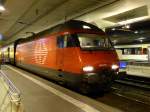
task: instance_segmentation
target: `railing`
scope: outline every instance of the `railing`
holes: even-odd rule
[[[21,103],[20,92],[8,78],[1,70],[0,72],[0,112],[22,112],[23,110]]]

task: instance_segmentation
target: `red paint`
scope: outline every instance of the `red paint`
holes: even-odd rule
[[[17,54],[16,58],[18,63],[19,62],[44,67],[53,69],[57,70],[60,69],[63,71],[79,74],[83,73],[82,68],[87,65],[94,66],[95,70],[97,70],[101,68],[100,66],[104,64],[106,64],[106,66],[111,67],[112,64],[118,64],[118,58],[116,52],[112,50],[113,51],[82,51],[79,47],[61,48],[57,48],[56,43],[56,35],[54,36],[55,35],[51,36],[45,36],[45,38],[41,38],[30,42],[23,43],[18,45],[16,50]]]

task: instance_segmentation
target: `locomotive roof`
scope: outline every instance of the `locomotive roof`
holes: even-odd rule
[[[89,29],[96,31],[102,31],[102,30],[95,26],[89,23],[83,21],[75,20],[71,20],[67,22],[64,22],[66,23],[62,25],[63,27],[62,26],[61,30],[70,29],[84,29],[84,25],[85,27],[86,25],[85,30],[86,28]]]
[[[70,30],[79,29],[83,29],[92,30],[96,32],[104,32],[96,26],[93,25],[89,23],[84,22],[84,21],[75,20],[71,20],[69,21],[68,21],[62,24],[58,24],[58,25],[43,31],[36,34],[33,33],[33,35],[27,38],[18,39],[17,42],[18,44],[18,42],[21,43],[27,41],[29,41],[35,39],[35,37],[37,38],[42,36],[40,35],[49,34],[53,34],[57,33],[61,31]]]

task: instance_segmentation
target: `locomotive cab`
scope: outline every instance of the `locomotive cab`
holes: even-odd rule
[[[80,46],[81,50],[80,52],[80,56],[82,60],[82,69],[83,79],[84,83],[87,83],[91,85],[94,85],[94,87],[98,87],[101,89],[108,89],[111,85],[115,76],[118,72],[118,67],[119,69],[118,63],[118,59],[114,49],[109,40],[105,35],[93,34],[80,34],[78,38],[79,38]]]

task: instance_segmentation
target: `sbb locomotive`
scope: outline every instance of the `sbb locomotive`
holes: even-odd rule
[[[7,62],[39,74],[45,77],[70,85],[77,87],[81,92],[86,93],[92,91],[94,88],[103,90],[110,87],[113,78],[118,71],[118,57],[114,48],[110,40],[102,30],[95,26],[91,24],[82,21],[74,20],[69,21],[58,25],[54,27],[41,32],[27,38],[17,40],[9,45],[5,46],[1,49],[2,53],[2,58]]]

